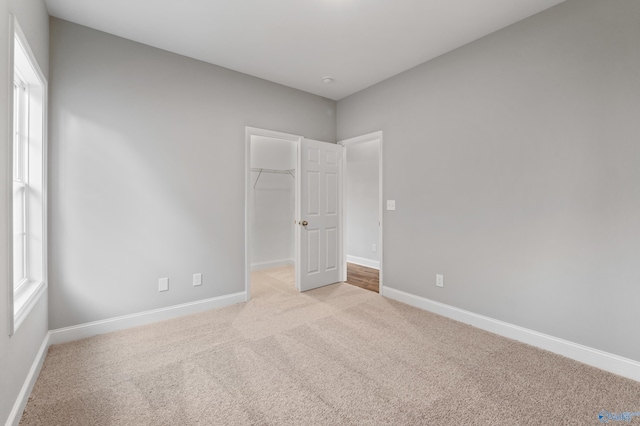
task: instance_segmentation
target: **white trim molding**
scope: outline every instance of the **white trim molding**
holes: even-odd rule
[[[52,332],[47,332],[27,376],[9,415],[6,422],[6,426],[18,426],[29,397],[39,375],[48,351],[50,334]]]
[[[425,298],[407,293],[387,286],[383,291],[382,295],[391,299],[468,324],[492,333],[515,340],[561,355],[579,362],[640,382],[640,362],[562,339],[464,310]]]
[[[45,282],[41,282],[37,283],[24,284],[30,287],[29,289],[23,293],[20,297],[14,298],[14,315],[13,331],[17,330],[22,323],[31,311],[34,306],[38,303],[45,293],[47,286]],[[16,310],[15,307],[20,307]]]
[[[57,329],[50,331],[49,345],[59,344],[107,333],[153,323],[199,312],[245,302],[246,294],[243,292],[231,294],[197,301],[118,317]]]
[[[8,260],[8,292],[9,336],[13,335],[45,292],[47,285],[47,151],[48,83],[16,17],[10,14],[9,73],[9,87],[13,87],[16,72],[24,85],[26,106],[19,115],[24,115],[25,123],[22,131],[26,138],[28,148],[25,157],[25,175],[20,183],[27,192],[22,220],[26,226],[22,231],[26,237],[26,248],[23,256],[24,277],[25,283],[19,288],[14,287],[13,262],[14,251],[13,232],[9,233],[8,242],[9,255]],[[13,136],[18,129],[14,129],[14,90],[9,90],[9,133],[10,137],[8,158],[13,158]],[[9,196],[8,200],[9,217],[9,229],[13,229],[13,197]],[[13,165],[9,162],[8,173],[9,182],[13,182]]]
[[[375,269],[379,270],[379,261],[355,256],[347,255],[346,258],[346,262],[355,264]]]

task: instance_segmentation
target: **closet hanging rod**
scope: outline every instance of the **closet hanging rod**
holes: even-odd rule
[[[283,174],[288,174],[292,176],[294,176],[294,169],[277,169],[257,168],[251,168],[251,171],[254,172],[274,173]]]
[[[295,178],[294,169],[276,169],[256,168],[250,168],[251,172],[258,172],[258,175],[255,182],[254,183],[254,190],[259,180],[262,173],[288,174],[289,175],[293,178]]]

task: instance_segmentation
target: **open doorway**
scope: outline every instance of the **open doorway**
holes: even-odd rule
[[[254,271],[284,267],[281,275],[294,276],[292,287],[301,292],[343,281],[347,278],[347,255],[351,265],[373,266],[376,271],[382,271],[382,234],[381,207],[382,133],[378,132],[335,144],[304,138],[300,136],[256,128],[246,127],[245,240],[245,297],[248,302],[252,297],[252,276]],[[352,158],[361,158],[360,151],[375,147],[373,156],[365,155],[367,159],[377,158],[377,194],[373,207],[367,206],[368,214],[378,205],[378,212],[373,214],[374,236],[367,237],[375,258],[355,252],[347,254],[344,211],[350,209],[357,222],[358,207],[346,208],[344,191],[345,151],[354,147]],[[382,288],[382,280],[378,279],[378,293]],[[357,232],[359,227],[355,224],[351,228]],[[363,263],[367,258],[375,263]],[[355,164],[351,169],[358,171]]]
[[[246,199],[246,279],[247,301],[266,283],[276,284],[293,289],[296,287],[295,269],[297,220],[296,214],[297,174],[297,166],[298,146],[302,137],[289,134],[254,128],[247,128],[246,164],[247,172]]]
[[[382,293],[381,276],[382,264],[382,131],[338,142],[345,147],[344,176],[344,260],[345,282],[375,292]]]
[[[287,266],[293,263],[296,269],[288,268],[293,272],[295,288],[301,292],[340,282],[343,274],[342,223],[342,203],[343,146],[279,132],[247,127],[246,131],[245,238],[246,247],[245,252],[245,299],[251,300],[253,271]]]

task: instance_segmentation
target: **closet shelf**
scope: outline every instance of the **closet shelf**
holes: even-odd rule
[[[251,172],[258,172],[258,175],[255,182],[254,183],[254,188],[255,188],[259,180],[262,173],[286,174],[290,175],[293,178],[295,178],[295,169],[276,169],[256,168],[250,168]]]

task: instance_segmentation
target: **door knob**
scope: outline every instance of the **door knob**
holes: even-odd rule
[[[302,221],[301,224],[303,226],[307,226],[308,224],[309,223],[305,220],[306,221]]]

